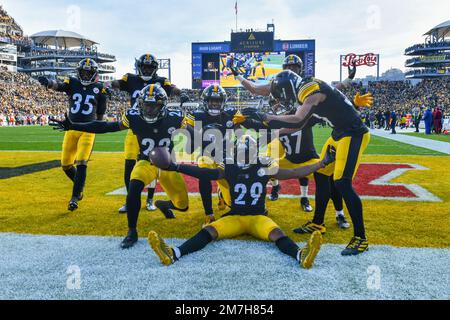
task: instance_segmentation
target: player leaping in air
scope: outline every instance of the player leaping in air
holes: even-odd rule
[[[48,89],[67,93],[69,100],[69,109],[68,116],[70,120],[74,122],[85,123],[97,120],[102,120],[106,111],[107,99],[107,92],[103,85],[98,80],[98,65],[93,59],[84,59],[79,64],[77,68],[77,78],[70,77],[62,82],[49,79],[45,77],[39,77],[39,82]],[[64,172],[73,183],[72,196],[68,206],[68,211],[75,211],[79,207],[78,202],[83,199],[83,192],[86,180],[88,162],[90,158],[94,144],[95,134],[77,131],[78,130],[71,130],[65,133],[62,151],[62,157],[61,162]]]
[[[291,71],[284,71],[276,76],[271,85],[271,94],[282,103],[290,104],[293,100],[301,104],[294,114],[281,116],[269,115],[259,112],[246,113],[242,116],[236,117],[235,122],[245,125],[247,120],[260,122],[263,126],[272,129],[292,128],[303,129],[310,119],[314,117],[326,121],[333,129],[332,135],[325,144],[322,153],[322,157],[331,145],[336,149],[336,162],[324,169],[322,173],[333,176],[336,187],[342,195],[349,211],[354,226],[354,236],[341,255],[355,255],[360,254],[368,250],[369,245],[366,235],[364,225],[362,201],[354,189],[352,183],[360,164],[361,158],[370,141],[370,135],[369,131],[362,121],[359,113],[349,99],[337,89],[331,87],[324,82],[315,78],[303,78]],[[316,213],[315,220],[323,223],[324,217],[324,212]],[[373,101],[367,101],[369,107]]]
[[[233,238],[244,235],[250,235],[258,239],[275,243],[280,251],[296,259],[302,268],[311,269],[322,244],[322,236],[320,232],[314,232],[304,248],[300,249],[296,243],[286,235],[276,223],[268,217],[265,204],[266,194],[266,186],[271,176],[280,179],[288,179],[304,177],[328,165],[334,161],[334,152],[332,148],[328,149],[321,161],[309,166],[290,170],[280,169],[267,158],[259,158],[255,139],[245,135],[239,138],[235,146],[234,159],[226,159],[224,164],[219,165],[216,169],[201,168],[189,165],[167,164],[165,159],[170,155],[163,157],[157,149],[151,156],[152,162],[164,169],[179,172],[197,178],[207,178],[211,180],[225,179],[230,186],[231,200],[231,211],[218,220],[205,227],[197,234],[179,247],[171,248],[165,242],[156,232],[151,231],[148,237],[149,243],[161,262],[167,266],[172,264],[184,256],[193,253],[202,249],[214,240],[221,240]]]

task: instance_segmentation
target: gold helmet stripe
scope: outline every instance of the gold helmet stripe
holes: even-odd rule
[[[154,89],[155,85],[153,83],[151,86],[150,84],[149,93],[150,98],[153,94]]]

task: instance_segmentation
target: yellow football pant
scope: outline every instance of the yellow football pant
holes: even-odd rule
[[[132,131],[133,130],[128,130],[127,135],[125,141],[125,148],[124,146],[125,158],[127,160],[137,160],[139,155],[140,148],[137,137]]]
[[[256,216],[227,216],[216,221],[209,225],[209,226],[214,228],[218,234],[218,240],[229,239],[244,235],[250,235],[255,238],[265,241],[270,241],[269,236],[273,230],[280,228],[273,220],[266,216],[262,215]]]
[[[131,176],[131,180],[138,180],[144,183],[144,185],[148,185],[156,179],[158,179],[162,187],[176,208],[184,210],[189,207],[188,193],[185,182],[181,174],[176,172],[160,170],[156,167],[150,164],[150,161],[142,160],[137,163],[132,172]]]
[[[370,141],[370,133],[366,133],[366,134],[354,137],[345,137],[336,142],[331,136],[326,143],[322,151],[321,158],[325,156],[327,149],[329,145],[333,146],[336,150],[336,162],[319,171],[321,173],[329,176],[333,176],[334,180],[337,181],[344,178],[353,180],[357,172],[360,165],[362,155],[366,149]]]
[[[224,200],[227,206],[231,206],[231,202],[230,189],[228,182],[224,179],[220,180],[218,180],[217,183],[222,194]],[[219,167],[217,163],[216,164],[212,158],[206,157],[203,156],[198,158],[198,167],[203,168],[213,169],[217,169]]]
[[[66,132],[63,141],[61,163],[64,168],[75,165],[75,161],[88,161],[91,155],[94,144],[95,138],[95,134],[77,131],[71,130]]]

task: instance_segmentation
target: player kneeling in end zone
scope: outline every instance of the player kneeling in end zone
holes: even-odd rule
[[[168,156],[160,155],[168,151],[160,149],[154,151],[150,156],[153,163],[162,169],[176,171],[197,178],[207,177],[211,180],[217,180],[224,179],[229,183],[231,199],[231,211],[218,220],[205,227],[196,235],[179,247],[170,248],[156,232],[152,231],[148,235],[149,244],[160,259],[163,264],[167,266],[172,264],[183,256],[199,251],[212,241],[232,238],[244,235],[250,235],[260,240],[274,242],[281,251],[297,260],[303,268],[311,269],[322,244],[322,236],[320,232],[313,233],[306,246],[301,250],[294,241],[288,237],[273,220],[268,217],[265,205],[267,183],[272,178],[283,180],[305,177],[335,161],[334,149],[330,148],[323,159],[318,163],[300,168],[287,170],[277,168],[269,158],[259,158],[255,140],[248,136],[244,136],[235,145],[234,159],[227,159],[226,164],[222,164],[216,169],[199,168],[195,166],[174,164],[167,160]]]

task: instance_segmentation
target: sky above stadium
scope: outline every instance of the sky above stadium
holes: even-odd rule
[[[60,29],[78,32],[100,43],[100,52],[116,54],[118,61],[116,65],[119,76],[127,72],[133,72],[134,58],[148,51],[160,58],[172,58],[172,81],[181,88],[191,87],[191,43],[198,41],[205,42],[230,40],[230,30],[235,28],[235,0],[154,1],[84,0],[73,1],[59,0],[2,0],[1,4],[17,21],[28,35],[45,30]],[[344,1],[318,0],[238,0],[238,29],[254,28],[263,29],[273,20],[276,26],[276,38],[285,40],[296,39],[316,39],[317,51],[316,77],[329,82],[339,79],[339,54],[354,53],[362,54],[371,52],[381,54],[381,72],[393,67],[405,70],[404,48],[424,41],[423,34],[435,26],[450,19],[450,1],[440,0],[417,1],[405,0],[350,0]],[[357,76],[376,75],[376,68],[361,67]]]

